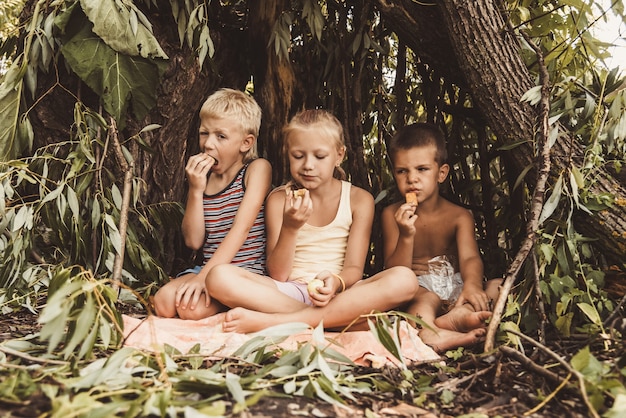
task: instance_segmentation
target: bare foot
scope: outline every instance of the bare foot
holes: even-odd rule
[[[239,307],[236,307],[226,312],[223,327],[223,332],[230,332],[247,333],[256,332],[278,323],[279,322],[273,321],[276,319],[274,314],[270,314],[258,312]]]
[[[485,328],[479,328],[466,332],[460,332],[443,329],[432,329],[424,328],[419,331],[419,335],[423,342],[433,348],[437,353],[441,353],[449,349],[455,348],[463,346],[464,347],[471,346],[482,341],[486,333]]]
[[[485,321],[491,317],[492,313],[488,311],[480,311],[476,312],[463,306],[459,306],[453,308],[447,313],[435,319],[435,325],[446,330],[458,331],[463,333],[480,328],[484,328],[486,326]]]

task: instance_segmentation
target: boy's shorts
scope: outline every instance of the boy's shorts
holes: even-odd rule
[[[203,266],[194,266],[196,267],[189,268],[181,272],[176,275],[177,278],[187,274],[193,273],[194,274],[199,274],[202,269]]]

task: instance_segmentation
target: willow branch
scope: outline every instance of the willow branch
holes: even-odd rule
[[[118,162],[125,173],[122,203],[120,211],[119,231],[120,235],[120,251],[115,258],[113,272],[113,277],[114,287],[118,288],[117,282],[121,282],[123,264],[125,253],[126,234],[128,222],[128,212],[130,207],[130,203],[134,165],[134,161],[128,162],[124,156],[118,135],[118,130],[114,118],[111,116],[109,130],[110,136],[113,140],[114,148]]]

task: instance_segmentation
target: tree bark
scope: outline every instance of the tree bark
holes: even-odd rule
[[[285,171],[287,165],[282,154],[282,129],[291,115],[295,81],[295,76],[289,61],[280,57],[275,53],[273,43],[269,45],[270,39],[274,25],[287,5],[286,0],[268,0],[261,2],[250,2],[251,7],[250,14],[251,23],[248,38],[251,46],[250,50],[254,65],[254,75],[255,95],[263,110],[263,121],[258,143],[260,154],[272,162],[274,184],[279,185],[289,175]]]

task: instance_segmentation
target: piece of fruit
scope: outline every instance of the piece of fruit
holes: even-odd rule
[[[290,196],[294,198],[300,197],[303,198],[307,189],[303,187],[297,183],[291,181],[286,185],[285,189],[287,196]]]
[[[322,280],[318,279],[314,279],[308,283],[307,288],[309,294],[319,294],[318,288],[324,286],[324,282]]]
[[[418,204],[417,196],[415,192],[409,192],[405,194],[405,196],[406,202],[409,203],[416,205]]]

